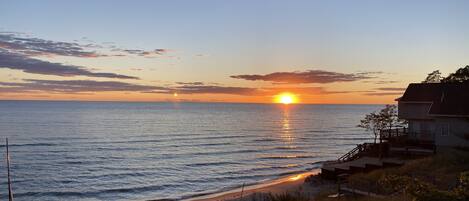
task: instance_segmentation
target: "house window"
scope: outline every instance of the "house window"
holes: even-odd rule
[[[441,136],[449,136],[449,131],[450,129],[449,124],[442,124],[441,127]]]

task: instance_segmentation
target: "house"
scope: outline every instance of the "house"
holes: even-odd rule
[[[422,142],[428,142],[436,145],[437,149],[448,147],[469,147],[469,83],[411,83],[408,87],[402,97],[397,99],[398,103],[398,114],[399,118],[407,120],[409,124],[408,131],[408,139]]]

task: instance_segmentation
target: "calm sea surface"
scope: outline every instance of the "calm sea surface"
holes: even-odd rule
[[[378,109],[380,105],[294,105],[252,104],[190,103],[143,103],[0,101],[0,138],[9,137],[12,166],[13,189],[16,200],[140,200],[162,198],[181,198],[198,194],[218,191],[253,183],[317,167],[319,161],[334,159],[359,143],[369,140],[371,135],[356,127],[363,115]],[[3,159],[0,164],[0,200],[7,200],[7,191],[4,138],[0,146]]]

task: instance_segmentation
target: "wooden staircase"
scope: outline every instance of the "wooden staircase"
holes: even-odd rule
[[[373,170],[388,167],[392,167],[404,165],[404,161],[396,158],[387,158],[369,157],[365,156],[357,159],[345,162],[331,162],[324,164],[321,170],[321,174],[323,178],[330,179],[337,179],[337,176],[343,174],[351,175],[352,174],[362,172],[368,172]]]
[[[347,153],[342,156],[338,158],[338,162],[344,162],[351,161],[357,159],[363,155],[363,154],[368,152],[376,148],[376,144],[370,143],[363,143],[365,144],[360,144],[356,147]]]
[[[337,179],[339,175],[349,175],[360,172],[367,172],[376,169],[403,165],[404,161],[394,158],[389,158],[389,154],[391,150],[392,145],[395,144],[407,143],[408,129],[404,127],[395,127],[397,128],[392,128],[380,130],[379,137],[379,143],[366,143],[360,144],[345,154],[338,158],[338,160],[325,163],[321,169],[321,174],[324,178],[331,179]],[[411,149],[406,149],[405,151],[409,151]]]

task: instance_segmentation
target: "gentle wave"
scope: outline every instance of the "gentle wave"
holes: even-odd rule
[[[286,159],[303,158],[314,158],[317,156],[311,155],[283,155],[281,156],[268,156],[260,157],[260,159]]]
[[[276,178],[280,176],[313,169],[318,167],[317,160],[333,160],[357,144],[371,139],[372,135],[354,126],[359,122],[357,118],[375,110],[380,106],[297,105],[286,108],[265,104],[218,104],[184,103],[135,103],[83,102],[0,102],[0,130],[4,133],[8,133],[11,148],[13,188],[17,200],[57,201],[62,200],[106,200],[179,199],[184,196],[217,191]],[[0,188],[0,200],[8,200],[6,188]],[[0,178],[6,178],[6,171],[0,171]],[[6,181],[2,180],[0,186],[6,186]]]
[[[58,146],[61,144],[47,143],[29,143],[27,144],[9,144],[9,147],[26,147],[30,146],[28,147],[39,146],[46,146],[44,147],[53,146]],[[4,144],[0,144],[0,147],[6,147],[6,145]]]
[[[196,167],[213,166],[217,166],[234,165],[238,165],[243,163],[235,162],[205,162],[203,163],[195,163],[187,164],[184,166],[192,167]]]

